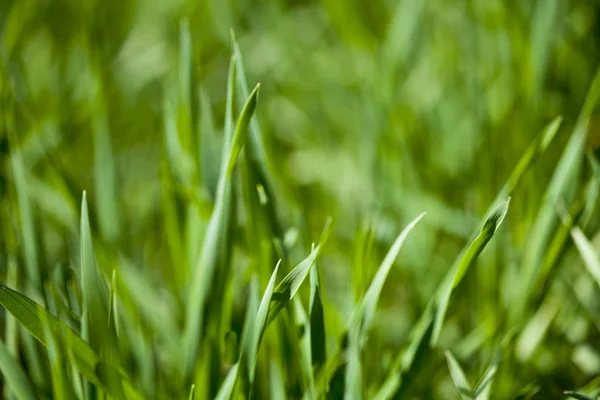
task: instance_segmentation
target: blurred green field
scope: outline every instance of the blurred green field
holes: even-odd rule
[[[0,222],[0,379],[5,399],[207,399],[211,398],[298,399],[558,399],[568,397],[596,399],[600,390],[600,126],[596,111],[600,88],[600,0],[447,0],[193,1],[1,0],[0,5]]]

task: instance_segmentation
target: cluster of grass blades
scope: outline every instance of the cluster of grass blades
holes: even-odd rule
[[[371,349],[380,296],[402,248],[425,215],[419,214],[400,232],[357,300],[339,332],[332,333],[321,273],[326,267],[325,253],[333,228],[332,220],[323,221],[324,227],[316,243],[288,240],[289,225],[279,204],[283,195],[269,160],[255,112],[259,104],[259,85],[249,90],[241,52],[234,38],[228,73],[222,152],[211,121],[209,98],[201,91],[197,113],[190,102],[191,40],[187,23],[180,26],[179,82],[164,89],[164,152],[161,166],[162,214],[170,259],[160,278],[148,277],[117,245],[123,242],[116,192],[114,159],[102,112],[94,122],[94,203],[83,192],[80,210],[79,244],[71,257],[74,267],[59,265],[50,272],[42,271],[30,188],[35,178],[24,167],[22,147],[9,118],[4,118],[11,144],[12,208],[18,235],[3,227],[12,240],[7,283],[0,286],[0,303],[10,314],[0,346],[0,365],[7,396],[25,400],[43,398],[70,399],[216,398],[389,399],[415,395],[415,387],[433,371],[440,372],[456,387],[447,397],[482,400],[507,397],[530,398],[538,393],[538,385],[518,387],[517,370],[533,357],[559,314],[564,292],[586,285],[560,274],[560,266],[567,262],[579,263],[600,287],[598,236],[590,239],[586,236],[598,204],[600,169],[594,155],[586,155],[585,143],[589,124],[600,93],[600,76],[596,78],[532,224],[528,248],[524,249],[515,287],[496,311],[500,317],[489,329],[484,320],[470,324],[484,327],[462,341],[443,341],[452,336],[450,320],[463,311],[458,300],[477,269],[478,258],[501,230],[511,203],[519,202],[517,186],[553,141],[563,121],[560,117],[550,122],[531,142],[480,222],[418,316],[411,333],[379,371],[369,371],[365,360]],[[48,197],[66,210],[53,217],[73,228],[73,199],[52,190]],[[600,387],[595,380],[564,395],[579,399],[593,399]],[[594,302],[578,298],[577,308],[597,317]],[[368,254],[369,241],[359,242],[358,254]],[[249,258],[247,270],[238,268],[237,260]],[[69,185],[57,175],[59,189]],[[472,354],[481,353],[475,367]]]

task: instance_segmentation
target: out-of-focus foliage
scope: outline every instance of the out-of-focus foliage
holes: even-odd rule
[[[253,392],[256,398],[339,396],[373,397],[387,393],[425,398],[558,398],[565,389],[592,395],[600,386],[599,320],[600,220],[598,210],[600,129],[594,116],[600,81],[594,79],[600,59],[600,2],[593,0],[438,0],[310,1],[2,0],[0,12],[0,281],[42,305],[87,341],[83,345],[39,310],[20,311],[35,319],[41,346],[8,314],[3,314],[0,369],[7,395],[86,399],[103,390],[117,397],[186,398],[192,389],[197,399]],[[399,233],[424,210],[427,214],[406,239],[397,261],[375,273]],[[510,208],[502,226],[483,239],[475,238],[495,207],[511,195]],[[256,82],[262,82],[254,117],[246,127],[242,110]],[[329,215],[334,219],[332,233],[313,248]],[[94,356],[108,363],[87,371]],[[350,318],[364,313],[369,321]],[[79,208],[84,189],[88,200]]]

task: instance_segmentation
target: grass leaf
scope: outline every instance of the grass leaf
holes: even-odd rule
[[[450,280],[447,280],[443,286],[438,298],[438,308],[436,313],[431,343],[433,347],[437,344],[452,292],[458,285],[468,270],[474,263],[477,258],[491,239],[504,219],[508,210],[510,197],[496,208],[487,219],[478,235],[468,248]]]
[[[453,381],[455,385],[460,392],[461,396],[464,400],[471,400],[474,398],[473,391],[460,365],[451,353],[450,351],[446,351],[445,355],[447,360],[449,370]]]

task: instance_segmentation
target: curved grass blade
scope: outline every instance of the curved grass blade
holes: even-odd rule
[[[309,273],[328,238],[331,231],[331,218],[329,218],[326,223],[318,245],[314,249],[310,254],[291,271],[285,277],[276,288],[273,294],[272,304],[269,310],[269,315],[267,325],[271,323],[276,318],[280,311],[286,307],[295,295]]]
[[[489,399],[492,383],[498,368],[499,357],[486,371],[474,389],[475,400],[485,400]]]
[[[232,59],[230,70],[226,117],[226,126],[224,154],[221,165],[214,210],[208,224],[198,265],[193,272],[190,295],[187,308],[186,323],[183,348],[185,352],[186,361],[184,366],[186,375],[190,374],[197,356],[200,336],[204,319],[204,310],[211,286],[213,285],[219,261],[228,257],[229,227],[232,218],[231,183],[231,173],[244,143],[249,122],[255,110],[259,85],[254,91],[244,107],[238,120],[234,135],[230,142],[227,138],[231,127],[234,91],[235,59]],[[224,266],[220,280],[222,284],[225,279],[226,270]]]
[[[4,342],[0,341],[0,370],[2,373],[2,379],[9,387],[18,399],[27,400],[36,400],[37,398],[33,389],[34,387],[21,367],[17,362],[10,354],[5,346]]]
[[[443,286],[438,299],[438,308],[435,317],[433,332],[430,345],[435,346],[439,338],[451,295],[453,291],[461,281],[468,270],[474,263],[477,258],[491,239],[503,221],[509,207],[510,197],[497,207],[487,219],[478,235],[468,248],[459,264],[454,271],[454,276],[449,276],[452,280],[447,280]]]
[[[118,372],[111,365],[104,362],[85,341],[70,328],[61,322],[53,315],[48,312],[41,306],[27,297],[5,286],[0,284],[0,302],[19,322],[33,337],[43,345],[47,346],[45,330],[45,323],[56,334],[60,334],[64,341],[65,348],[72,354],[73,362],[81,374],[87,379],[112,396],[118,399],[123,398],[120,385],[115,385],[114,380],[109,378],[120,376],[122,380],[127,380],[126,376],[122,372]]]
[[[422,213],[414,220],[400,233],[387,254],[377,272],[367,291],[354,310],[348,329],[348,339],[347,358],[344,397],[346,399],[362,398],[363,387],[362,382],[362,373],[361,350],[363,346],[366,335],[370,327],[375,314],[377,303],[387,277],[408,235],[426,213]]]
[[[405,228],[399,235],[386,255],[375,276],[372,282],[356,310],[353,318],[351,318],[351,324],[357,324],[359,327],[359,338],[362,343],[366,334],[370,327],[374,317],[378,301],[385,282],[393,264],[398,256],[401,249],[406,239],[415,226],[423,217],[426,213],[421,214],[405,227]]]
[[[474,397],[473,391],[460,365],[451,353],[450,351],[446,351],[445,355],[446,355],[447,362],[451,377],[455,385],[460,392],[461,396],[464,400],[473,400],[475,396]]]

